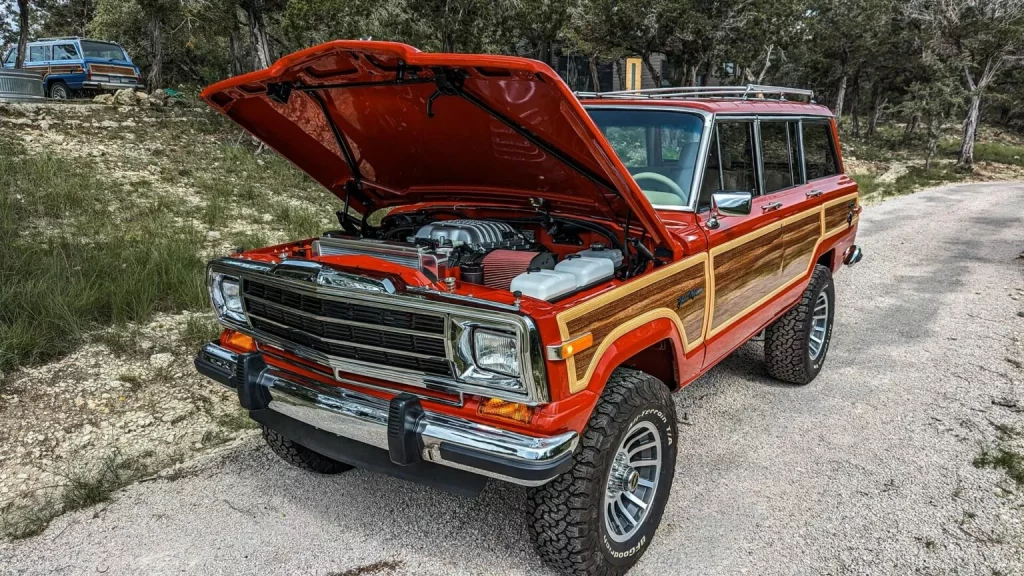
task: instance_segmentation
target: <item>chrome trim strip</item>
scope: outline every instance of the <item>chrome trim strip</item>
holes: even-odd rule
[[[323,337],[312,333],[305,330],[284,324],[250,312],[247,312],[248,316],[253,319],[275,325],[286,329],[299,331],[321,342],[332,343],[345,346],[351,346],[364,349],[378,351],[386,353],[423,359],[438,359],[448,361],[447,357],[431,355],[408,351],[401,351],[391,348],[387,348],[347,341]]]
[[[334,378],[341,383],[370,389],[391,394],[410,393],[405,390],[400,390],[335,376],[318,369],[302,366],[311,371],[316,372],[328,378]],[[283,367],[268,364],[269,373],[280,373],[286,379],[306,387],[315,386],[326,386],[324,384]],[[411,393],[412,395],[422,400],[451,406],[460,407],[464,405],[464,396],[455,390],[449,393],[457,397],[453,399],[418,393]],[[264,356],[270,357],[282,362],[292,364],[289,360],[273,353],[261,350],[260,353]]]
[[[350,390],[298,384],[265,371],[258,381],[271,391],[270,409],[330,433],[388,450],[387,428],[389,403],[385,400]],[[442,442],[494,455],[505,459],[527,463],[547,462],[574,450],[580,438],[576,432],[571,431],[548,437],[532,437],[442,414],[427,411],[420,421],[417,431],[424,445],[423,459],[442,465],[469,470],[482,475],[528,486],[542,485],[547,481],[527,482],[446,461],[441,457],[439,448]]]
[[[370,329],[417,336],[440,339],[444,339],[446,335],[433,333],[366,323],[323,316],[315,314],[284,305],[262,298],[243,293],[243,298],[251,299],[268,306],[294,313],[325,322],[340,324]]]

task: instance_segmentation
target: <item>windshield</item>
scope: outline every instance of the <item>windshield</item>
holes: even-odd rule
[[[703,119],[696,114],[675,111],[635,109],[631,110],[594,108],[587,110],[653,206],[689,206],[690,195],[703,127]]]
[[[83,52],[85,58],[95,58],[115,60],[128,60],[128,59],[122,48],[118,44],[92,41],[80,41]]]

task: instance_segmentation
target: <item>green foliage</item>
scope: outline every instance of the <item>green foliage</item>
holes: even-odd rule
[[[111,220],[107,207],[108,188],[96,179],[92,166],[81,161],[46,154],[26,155],[10,139],[0,139],[0,370],[57,357],[76,347],[85,333],[100,326],[145,320],[153,312],[205,307],[204,264],[196,252],[203,238],[199,231],[167,227],[159,212],[130,224]],[[74,217],[75,227],[59,224]]]

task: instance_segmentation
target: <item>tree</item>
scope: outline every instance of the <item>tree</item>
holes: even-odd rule
[[[948,56],[950,65],[960,73],[967,93],[967,107],[957,165],[970,170],[974,162],[974,146],[979,123],[983,96],[994,84],[999,75],[1012,64],[1024,58],[1024,0],[919,0],[908,6],[912,17],[920,22],[930,32],[937,47]]]
[[[19,17],[18,19],[19,31],[19,36],[15,68],[23,68],[27,50],[28,39],[30,31],[30,11],[29,0],[17,0]]]
[[[41,14],[41,34],[49,37],[72,36],[85,36],[88,25],[95,16],[96,0],[35,0],[36,8]]]

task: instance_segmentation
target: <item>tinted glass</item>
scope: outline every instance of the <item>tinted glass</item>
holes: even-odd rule
[[[592,118],[605,135],[617,155],[635,177],[638,185],[654,206],[689,206],[690,195],[701,136],[703,131],[703,121],[700,116],[689,113],[659,110],[610,110],[594,109],[589,111]]]
[[[737,191],[750,191],[756,193],[757,184],[753,147],[753,122],[725,122],[717,124],[713,136],[709,150],[702,183],[698,209],[710,208],[712,194],[718,190]]]
[[[49,60],[50,48],[49,46],[29,46],[28,61],[31,62],[39,62]]]
[[[98,58],[114,60],[126,60],[126,56],[120,46],[110,43],[91,41],[81,41],[80,43],[85,57],[92,58]]]
[[[822,122],[805,122],[803,124],[803,139],[807,179],[812,180],[838,174],[838,165],[830,124]]]
[[[795,122],[771,121],[762,120],[760,124],[762,162],[765,180],[765,193],[770,193],[800,184],[802,179],[800,174],[797,130],[799,125]]]
[[[61,45],[56,45],[52,48],[54,52],[53,57],[54,60],[70,60],[77,59],[78,57],[77,51],[73,44],[63,44]]]

